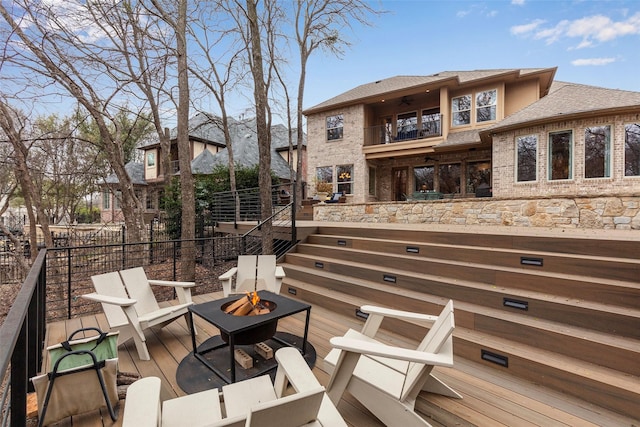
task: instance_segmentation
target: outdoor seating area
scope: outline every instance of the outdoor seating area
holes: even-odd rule
[[[150,356],[146,345],[145,330],[152,327],[162,327],[182,316],[190,323],[190,318],[187,313],[188,307],[193,304],[190,289],[196,284],[192,282],[180,282],[153,280],[148,279],[142,266],[136,268],[96,275],[91,277],[96,292],[82,295],[82,298],[100,303],[105,314],[109,325],[108,330],[120,332],[120,344],[132,339],[136,345],[138,356],[141,360],[149,360]],[[150,285],[169,286],[174,288],[178,298],[179,305],[161,308],[159,307]]]

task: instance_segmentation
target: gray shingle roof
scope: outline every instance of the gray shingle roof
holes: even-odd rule
[[[128,175],[132,179],[132,184],[137,185],[148,185],[144,177],[144,164],[139,162],[130,162],[125,165],[125,169]],[[115,173],[105,178],[104,182],[107,184],[118,184],[119,181]]]
[[[521,126],[526,126],[543,121],[548,122],[556,120],[565,120],[573,116],[594,112],[604,112],[608,110],[613,110],[635,108],[640,110],[640,92],[635,92],[563,82],[553,82],[548,95],[497,123],[483,130],[482,133],[500,131]]]
[[[259,163],[259,151],[255,118],[242,121],[235,121],[230,128],[231,137],[233,146],[234,162],[235,163],[245,167],[253,167]],[[285,160],[277,153],[276,149],[284,146],[288,146],[288,136],[286,127],[282,125],[273,125],[271,129],[272,140],[271,151],[271,170],[279,177],[285,179],[290,179],[290,171],[289,166]],[[192,162],[192,169],[194,173],[207,174],[217,165],[228,165],[229,154],[226,148],[215,154],[212,154],[206,150],[198,156]],[[198,173],[194,167],[194,163],[198,168]]]
[[[500,69],[484,70],[462,71],[446,71],[426,76],[399,76],[388,78],[365,84],[359,86],[305,110],[303,114],[308,114],[341,105],[353,103],[373,97],[386,95],[394,92],[420,86],[431,84],[444,84],[448,79],[461,85],[475,81],[507,74],[513,74],[514,76],[521,77],[551,69],[539,68],[531,69]]]

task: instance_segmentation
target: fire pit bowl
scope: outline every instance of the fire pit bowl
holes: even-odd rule
[[[277,329],[278,319],[274,319],[264,324],[234,335],[234,341],[235,345],[244,345],[253,344],[268,340],[273,337]],[[260,300],[260,304],[272,312],[276,309],[277,305],[275,302],[266,300]],[[220,337],[225,343],[229,343],[229,337],[227,333],[220,331]],[[236,301],[231,301],[222,305],[220,309],[224,312],[227,307]],[[249,319],[254,316],[236,316],[239,318],[245,317]],[[230,313],[226,314],[230,316],[234,315]],[[261,314],[257,314],[256,316],[261,316]]]

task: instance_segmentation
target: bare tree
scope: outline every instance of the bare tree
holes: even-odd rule
[[[35,183],[31,176],[27,161],[32,139],[26,136],[27,127],[25,118],[0,99],[0,128],[13,148],[14,158],[15,176],[24,196],[29,222],[29,236],[31,255],[32,260],[36,259],[38,247],[37,224],[40,224],[46,247],[53,247],[52,237],[49,228],[49,220],[37,191]]]
[[[68,11],[55,9],[55,6],[29,0],[14,2],[11,11],[6,8],[4,4],[0,4],[0,14],[9,27],[12,34],[6,43],[5,52],[9,52],[4,58],[23,70],[25,74],[33,74],[45,83],[62,89],[64,96],[71,96],[83,107],[96,123],[104,149],[113,170],[118,178],[122,197],[121,206],[130,240],[141,241],[144,231],[143,211],[141,202],[137,198],[130,178],[125,169],[124,157],[118,124],[114,118],[112,107],[118,107],[118,97],[130,81],[121,81],[111,73],[111,58],[104,56],[100,43],[92,43],[90,38],[83,37],[81,30],[90,28],[86,12],[77,10],[71,15],[66,15]],[[74,2],[73,7],[82,7]]]
[[[182,247],[182,255],[181,272],[183,280],[193,281],[195,274],[195,223],[195,197],[194,180],[191,169],[191,150],[189,138],[189,109],[190,105],[187,48],[187,38],[188,0],[178,0],[175,10],[168,9],[157,0],[151,0],[162,18],[174,32],[176,41],[175,53],[177,60],[178,86],[177,139],[179,158],[181,198],[182,209],[181,236],[184,241]]]
[[[342,55],[344,47],[350,45],[341,32],[345,28],[351,28],[354,23],[368,25],[368,16],[383,12],[375,11],[367,0],[297,0],[294,23],[300,63],[297,99],[297,147],[298,151],[296,180],[299,184],[297,188],[297,200],[302,200],[302,187],[303,145],[304,141],[303,128],[303,106],[307,64],[309,59],[313,52],[320,48],[326,49],[337,56]]]

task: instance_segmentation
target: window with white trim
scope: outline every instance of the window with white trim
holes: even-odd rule
[[[452,126],[457,126],[466,125],[470,124],[471,120],[471,95],[463,95],[463,96],[452,98]]]
[[[346,195],[347,194],[353,194],[353,165],[339,165],[336,167],[337,183],[337,192],[341,192]]]
[[[338,114],[336,115],[329,116],[326,118],[327,140],[335,140],[343,138],[343,127],[344,123],[343,114]]]
[[[496,119],[497,93],[497,89],[493,89],[491,90],[484,91],[476,94],[476,121],[477,123],[494,120]]]

